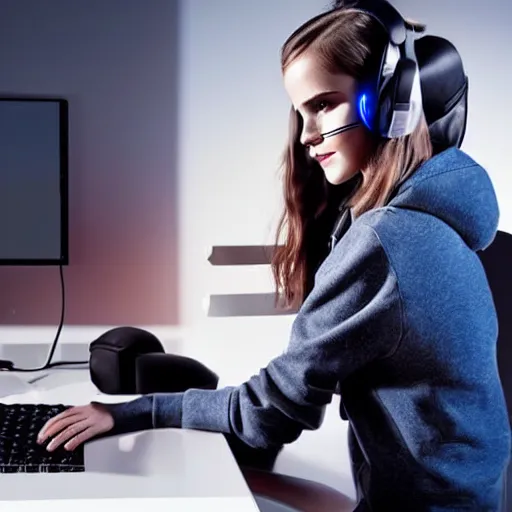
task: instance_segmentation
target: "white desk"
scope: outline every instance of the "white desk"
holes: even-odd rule
[[[159,429],[118,436],[113,436],[89,442],[85,445],[85,473],[22,474],[1,474],[0,479],[0,511],[5,512],[44,512],[121,511],[142,510],[145,506],[148,512],[207,512],[259,512],[257,506],[223,436],[219,434],[179,429]],[[12,380],[13,373],[0,374],[0,403],[64,403],[70,405],[80,405],[94,401],[115,402],[135,398],[101,395],[88,379],[86,370],[54,370],[28,388],[21,383]],[[31,380],[38,376],[33,374],[20,374],[22,380]],[[16,394],[6,394],[11,390]]]

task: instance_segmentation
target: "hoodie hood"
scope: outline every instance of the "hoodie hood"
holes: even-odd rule
[[[437,217],[450,226],[461,236],[470,249],[476,251],[482,250],[490,245],[494,238],[498,227],[499,209],[496,194],[488,173],[467,154],[456,148],[451,148],[435,156],[418,168],[415,173],[402,184],[390,202],[389,206],[425,212]]]

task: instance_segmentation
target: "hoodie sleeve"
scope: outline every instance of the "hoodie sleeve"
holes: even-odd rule
[[[114,418],[114,430],[119,433],[152,428],[175,427],[204,430],[233,434],[253,448],[268,448],[292,442],[298,438],[304,429],[312,430],[319,428],[322,422],[326,405],[331,402],[337,384],[369,363],[392,353],[400,341],[402,330],[402,309],[396,276],[376,233],[371,227],[360,222],[354,224],[323,263],[316,275],[314,288],[299,311],[293,323],[288,348],[283,354],[277,357],[242,385],[215,390],[190,389],[182,393],[147,395],[126,403],[107,406]]]

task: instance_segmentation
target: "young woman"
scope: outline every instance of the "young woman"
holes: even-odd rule
[[[377,2],[377,14],[385,8],[392,25],[378,22],[379,16],[350,8],[335,9],[310,20],[291,35],[282,48],[283,82],[291,101],[290,136],[284,158],[284,213],[277,238],[285,243],[276,253],[273,267],[278,289],[288,305],[300,306],[286,352],[242,385],[211,391],[191,389],[183,393],[147,395],[127,403],[111,405],[92,404],[72,408],[48,421],[39,435],[50,451],[63,444],[69,450],[94,437],[159,427],[177,427],[215,431],[234,435],[252,448],[271,448],[295,441],[304,429],[318,429],[335,391],[342,396],[341,416],[350,422],[350,444],[359,510],[407,511],[498,510],[502,479],[510,451],[510,429],[496,362],[497,319],[485,273],[475,252],[488,246],[495,236],[499,214],[495,193],[487,173],[467,155],[455,148],[433,156],[410,43],[388,4]]]

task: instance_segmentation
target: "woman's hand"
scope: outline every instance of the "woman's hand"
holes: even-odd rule
[[[72,407],[50,419],[39,432],[37,442],[40,444],[44,443],[48,438],[52,438],[47,447],[47,451],[52,451],[64,443],[64,448],[71,451],[84,442],[96,436],[107,432],[114,427],[114,421],[110,413],[101,404],[95,403],[82,406]]]

